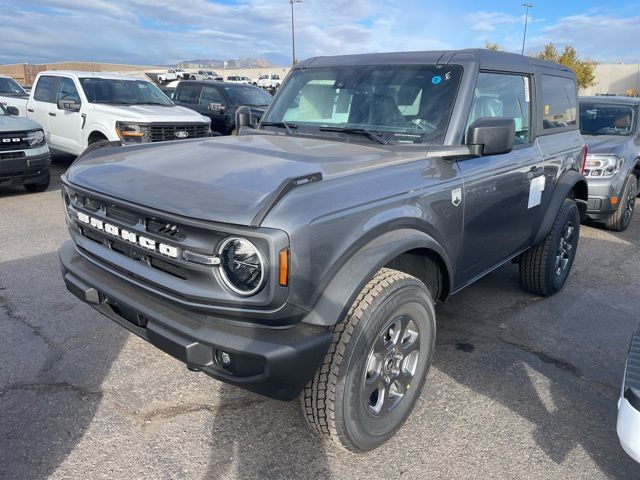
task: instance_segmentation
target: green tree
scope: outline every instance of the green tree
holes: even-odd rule
[[[595,76],[594,74],[596,62],[586,59],[580,59],[574,47],[570,45],[566,45],[561,53],[553,43],[552,43],[548,43],[536,56],[536,58],[547,60],[561,64],[573,70],[576,75],[579,88],[586,88],[595,84]]]
[[[490,50],[494,51],[498,51],[502,50],[502,49],[498,43],[491,42],[486,40],[484,48]]]

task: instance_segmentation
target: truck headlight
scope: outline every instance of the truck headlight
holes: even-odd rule
[[[27,133],[26,138],[29,146],[34,147],[39,146],[45,143],[45,136],[43,130],[35,130]]]
[[[612,155],[593,155],[589,154],[586,158],[584,175],[587,177],[600,178],[607,178],[612,177],[617,174],[623,162],[622,158]]]
[[[133,123],[123,122],[116,122],[116,131],[121,141],[125,144],[137,144],[150,142],[150,130],[148,126]]]
[[[265,276],[265,263],[262,255],[258,249],[253,243],[246,239],[241,237],[227,237],[220,245],[218,249],[218,255],[220,259],[220,274],[225,286],[238,295],[247,296],[257,293],[263,285]]]

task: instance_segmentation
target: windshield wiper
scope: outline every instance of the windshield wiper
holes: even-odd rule
[[[319,127],[318,130],[323,131],[334,132],[338,132],[348,134],[356,134],[363,135],[379,143],[385,145],[390,143],[381,137],[381,134],[378,132],[374,132],[364,128],[354,127],[329,127]]]
[[[280,122],[263,122],[262,121],[261,126],[271,126],[279,128],[285,128],[287,132],[288,136],[293,134],[293,129],[297,129],[299,127],[296,125],[282,121]]]

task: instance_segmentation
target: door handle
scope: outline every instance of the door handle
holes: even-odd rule
[[[57,114],[53,112],[49,112],[49,116],[56,116]]]
[[[34,109],[32,109],[28,108],[27,111],[31,113],[35,112],[34,111]]]

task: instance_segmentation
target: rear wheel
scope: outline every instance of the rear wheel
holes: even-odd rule
[[[607,229],[620,232],[626,230],[630,224],[634,213],[636,197],[638,192],[638,180],[636,176],[631,173],[624,184],[620,198],[620,203],[617,210],[607,219]]]
[[[355,452],[362,452],[376,448],[392,437],[408,418],[422,390],[431,361],[435,343],[435,315],[431,296],[424,284],[414,277],[395,270],[382,268],[360,293],[343,321],[335,326],[333,342],[320,368],[301,394],[300,401],[307,420],[312,427],[340,448]]]
[[[520,269],[520,280],[526,290],[539,295],[547,296],[557,293],[564,285],[571,269],[576,254],[579,236],[580,222],[580,212],[574,200],[565,199],[557,215],[556,219],[550,232],[542,242],[532,247],[521,255],[519,263]]]

